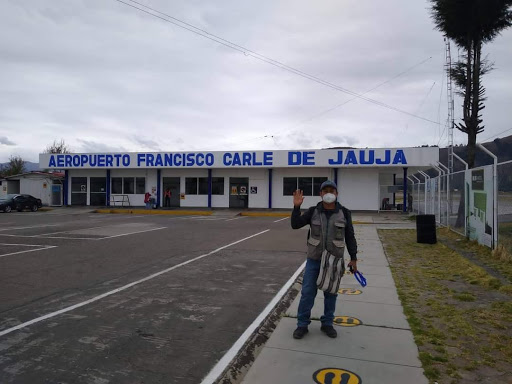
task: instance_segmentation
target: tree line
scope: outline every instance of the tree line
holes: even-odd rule
[[[15,155],[9,157],[9,161],[5,164],[0,166],[0,177],[6,177],[21,174],[26,172],[26,162],[20,155],[13,156]],[[62,138],[60,141],[54,140],[54,142],[46,147],[43,153],[69,153],[71,152],[70,148]]]

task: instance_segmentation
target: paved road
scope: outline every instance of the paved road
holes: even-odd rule
[[[304,260],[305,231],[291,231],[288,219],[273,218],[132,216],[90,214],[85,211],[74,214],[66,211],[62,214],[38,213],[0,213],[0,375],[2,383],[198,383],[253,321]],[[35,319],[33,324],[24,324]]]

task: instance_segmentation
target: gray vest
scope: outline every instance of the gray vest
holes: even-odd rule
[[[333,212],[328,222],[325,213],[317,208],[314,211],[311,219],[310,230],[310,235],[308,239],[308,246],[307,257],[314,260],[321,260],[323,250],[325,249],[336,257],[343,257],[345,246],[345,229],[346,221],[341,206],[338,212]]]

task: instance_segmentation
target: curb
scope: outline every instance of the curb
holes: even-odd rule
[[[183,210],[175,211],[145,210],[147,209],[98,209],[94,210],[95,213],[110,214],[130,214],[163,215],[194,215],[210,216],[214,213],[210,211],[196,211],[192,210],[188,211]]]

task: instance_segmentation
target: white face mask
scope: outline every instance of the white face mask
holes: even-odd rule
[[[336,195],[335,195],[331,193],[324,194],[322,198],[324,202],[328,204],[332,203],[336,201]]]

